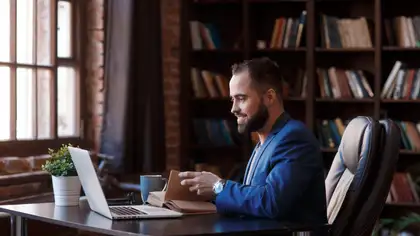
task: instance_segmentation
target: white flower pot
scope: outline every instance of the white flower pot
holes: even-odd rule
[[[78,176],[68,176],[64,177],[60,176],[61,177],[52,176],[52,179],[54,195],[55,205],[60,206],[75,206],[79,205],[79,201],[81,190],[81,184]]]

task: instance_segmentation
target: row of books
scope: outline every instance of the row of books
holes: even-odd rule
[[[390,190],[386,200],[387,204],[399,203],[412,204],[414,205],[419,204],[419,200],[418,191],[419,191],[418,178],[410,173],[406,172],[396,172],[393,177],[391,184]],[[385,236],[393,235],[398,236],[410,236],[419,235],[409,231],[405,228],[400,230],[394,227],[389,227],[393,225],[385,225],[379,230],[378,235]]]
[[[234,146],[240,143],[240,138],[237,129],[236,122],[232,120],[221,119],[201,118],[197,118],[193,120],[193,126],[194,140],[198,146],[205,147],[221,147]]]
[[[306,16],[307,12],[302,10],[301,16],[298,18],[289,17],[289,18],[284,17],[280,17],[275,20],[270,43],[270,48],[293,48],[301,46],[302,35],[304,31],[304,27],[306,20]]]
[[[404,63],[400,61],[396,61],[390,73],[389,74],[381,92],[381,98],[396,99],[420,99],[420,69],[408,68]]]
[[[336,118],[331,120],[323,119],[317,119],[315,125],[316,135],[320,143],[321,147],[330,148],[338,148],[340,144],[342,136],[344,132],[345,128],[349,122],[349,120],[344,120],[344,121],[340,118]]]
[[[369,98],[374,96],[373,91],[367,79],[364,71],[360,70],[350,70],[334,67],[327,68],[317,68],[318,85],[320,90],[320,98]],[[390,99],[420,99],[420,69],[408,68],[402,61],[396,61],[384,84],[381,94],[381,98]],[[201,70],[192,66],[191,71],[191,80],[193,93],[196,98],[208,98],[229,97],[229,80],[225,75],[207,70]],[[293,79],[280,78],[284,83],[283,94],[286,97],[292,96],[295,97],[306,97],[307,77],[305,71],[298,70]]]
[[[282,94],[285,98],[290,97],[302,97],[302,98],[306,97],[307,91],[307,85],[308,79],[306,71],[302,69],[297,69],[297,71],[291,75],[286,77],[287,76],[285,76],[281,78],[283,82],[283,94]]]
[[[397,16],[397,17],[385,19],[384,24],[386,39],[388,44],[392,46],[397,46],[406,48],[415,47],[420,47],[420,16],[409,17],[407,16]]]
[[[391,188],[386,200],[386,203],[419,203],[418,188],[417,184],[415,180],[411,174],[407,172],[396,172],[393,177],[391,184]]]
[[[191,80],[193,93],[195,98],[212,98],[225,97],[229,97],[229,84],[228,79],[224,76],[218,73],[207,70],[201,70],[197,68],[193,67],[191,70]]]
[[[191,21],[189,22],[190,26],[190,35],[191,39],[192,47],[195,50],[208,49],[216,49],[220,48],[221,42],[220,35],[214,24],[209,23],[205,23],[198,21]]]
[[[321,43],[324,48],[372,48],[372,42],[367,21],[365,17],[353,18],[345,18],[339,19],[338,17],[321,14]],[[407,16],[396,16],[398,17],[384,19],[384,23],[386,44],[392,46],[396,46],[405,48],[420,47],[420,16],[409,17]],[[302,37],[306,20],[306,11],[303,10],[299,18],[289,17],[280,17],[276,19],[273,28],[270,44],[270,48],[292,48],[301,46]],[[199,21],[190,21],[190,30],[192,46],[194,50],[207,49],[215,49],[220,48],[221,40],[219,32],[213,24],[209,23],[203,23]]]
[[[338,17],[322,14],[320,28],[321,26],[321,43],[324,48],[355,48],[353,47],[362,48],[372,48],[372,42],[367,21],[365,17],[353,18],[347,18],[339,19]]]
[[[192,67],[190,71],[191,75],[192,93],[195,98],[227,98],[230,96],[229,91],[229,79],[225,76],[219,73],[207,70],[201,70],[198,68]],[[293,90],[292,87],[284,78],[280,78],[283,83],[283,96],[287,97],[292,96],[296,97],[300,96],[304,97],[306,95],[307,79],[306,73],[302,70],[299,70],[293,80]]]
[[[361,70],[346,70],[334,67],[331,67],[326,69],[321,68],[317,68],[318,82],[320,90],[320,96],[323,98],[366,98],[373,97],[374,95],[370,86],[363,71]]]
[[[220,119],[203,119],[194,119],[194,136],[198,145],[205,146],[211,146],[215,147],[220,146],[230,146],[235,145],[239,142],[239,137],[236,131],[236,122]],[[340,144],[342,136],[349,120],[343,120],[339,118],[329,120],[325,119],[318,119],[316,122],[316,134],[322,147],[331,148],[338,148]],[[420,122],[416,123],[409,121],[395,121],[401,131],[401,140],[400,149],[405,150],[420,151]],[[259,140],[254,134],[252,140]]]
[[[420,121],[419,123],[415,123],[410,121],[396,121],[396,122],[399,127],[401,131],[401,149],[408,150],[416,151],[420,151]]]
[[[347,125],[350,119],[344,121],[340,118],[336,118],[334,119],[320,119],[316,120],[316,134],[320,143],[321,147],[330,148],[338,148],[340,144],[342,136]],[[420,151],[420,123],[415,123],[411,121],[402,121],[394,120],[399,127],[401,132],[401,139],[400,148],[403,150]]]

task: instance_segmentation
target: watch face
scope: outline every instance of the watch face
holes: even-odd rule
[[[223,190],[223,184],[221,182],[217,182],[219,183],[216,183],[214,191],[217,195],[218,194]]]

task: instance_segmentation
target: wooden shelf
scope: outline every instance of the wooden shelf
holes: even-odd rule
[[[408,47],[406,48],[402,47],[390,46],[387,46],[383,47],[383,50],[389,52],[395,51],[400,52],[411,51],[420,52],[420,48],[416,47]]]
[[[196,5],[206,5],[204,6],[211,5],[217,5],[234,4],[240,4],[241,2],[241,0],[228,0],[220,1],[204,0],[194,0],[193,4],[194,3]]]
[[[318,98],[317,97],[316,102],[326,102],[343,103],[373,103],[375,99],[363,98],[360,99],[356,98],[342,99],[326,98]]]
[[[404,99],[382,99],[381,102],[384,103],[419,103],[420,105],[420,100]]]
[[[241,54],[244,52],[240,49],[207,49],[204,49],[200,50],[191,50],[191,53],[196,54]]]
[[[360,53],[369,52],[373,53],[374,52],[374,48],[316,48],[315,50],[316,52],[325,53]]]
[[[325,147],[321,148],[321,151],[325,153],[336,153],[337,151],[337,149],[335,148],[323,148]]]
[[[306,52],[306,48],[299,47],[301,48],[278,48],[260,49],[256,49],[252,50],[252,53],[277,53],[294,52]]]
[[[305,102],[305,98],[301,97],[288,97],[283,99],[286,101],[290,101],[301,102]]]
[[[304,3],[308,0],[280,0],[282,1],[276,0],[249,0],[247,1],[251,4],[255,4],[272,3]]]
[[[414,208],[412,207],[419,208],[420,210],[420,203],[401,203],[395,202],[393,203],[386,203],[386,207],[393,207],[410,208]]]
[[[400,154],[405,155],[420,155],[420,151],[407,150],[401,149],[400,152]],[[337,149],[335,148],[321,148],[321,151],[325,153],[336,153],[337,151]]]
[[[418,151],[410,150],[406,150],[402,149],[401,151],[400,149],[400,154],[405,155],[420,155],[420,152]]]

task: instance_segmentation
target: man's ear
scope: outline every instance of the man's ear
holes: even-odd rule
[[[268,105],[272,105],[274,102],[277,96],[276,91],[273,89],[271,88],[267,90],[266,94]]]

